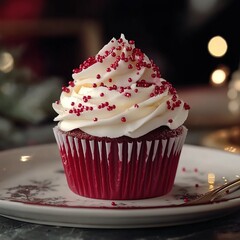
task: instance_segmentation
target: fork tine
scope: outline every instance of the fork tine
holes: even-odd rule
[[[215,199],[227,193],[229,189],[230,190],[234,188],[237,188],[237,189],[234,190],[237,190],[238,188],[239,187],[240,187],[240,178],[237,178],[237,179],[230,182],[218,188],[217,187],[216,195]]]
[[[199,204],[210,203],[228,193],[227,192],[227,191],[233,188],[240,187],[240,178],[238,178],[234,180],[223,185],[211,191],[206,193],[200,197],[191,201],[187,202],[181,205],[194,205]]]

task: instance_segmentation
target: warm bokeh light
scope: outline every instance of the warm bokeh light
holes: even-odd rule
[[[239,114],[240,112],[240,70],[235,70],[237,71],[233,72],[230,80],[228,86],[228,90],[227,95],[229,100],[228,104],[228,108],[231,113],[235,114]]]
[[[223,148],[225,149],[223,150],[230,152],[235,153],[237,150],[238,149],[232,146],[227,146]]]
[[[236,91],[240,92],[240,78],[238,79],[234,79],[232,82],[232,86]]]
[[[1,54],[0,52],[0,71],[4,72],[5,73],[9,72],[13,69],[14,65],[14,61],[13,57],[10,53],[6,52],[2,52]]]
[[[226,177],[223,176],[222,179],[223,179],[226,184],[228,181],[226,178]]]
[[[228,103],[228,108],[230,112],[234,113],[238,113],[240,110],[239,102],[236,100],[230,100]]]
[[[227,77],[227,75],[226,71],[223,71],[225,70],[220,68],[215,70],[214,70],[211,75],[211,82],[215,85],[220,85],[224,83]]]
[[[213,173],[208,173],[208,183],[210,184],[214,184],[215,182],[215,174]]]
[[[22,162],[26,162],[30,160],[31,158],[31,156],[25,155],[24,155],[20,157],[20,161]]]
[[[228,93],[227,91],[227,95],[229,99],[233,99],[233,100],[237,98],[238,96],[238,91],[237,90],[233,88],[229,88]]]
[[[216,36],[212,38],[211,38],[209,42],[208,43],[208,50],[212,56],[217,57],[221,57],[227,52],[227,48],[228,48],[226,40],[222,37],[220,36]]]

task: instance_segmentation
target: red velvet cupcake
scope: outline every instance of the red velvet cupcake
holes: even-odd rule
[[[172,189],[181,152],[187,133],[187,128],[183,125],[188,115],[189,106],[180,99],[175,88],[168,82],[160,76],[160,72],[157,66],[139,49],[135,47],[134,41],[127,41],[123,34],[117,41],[114,37],[95,57],[91,57],[74,70],[73,77],[74,81],[69,82],[69,86],[64,87],[59,101],[53,104],[53,108],[58,114],[54,121],[59,121],[58,125],[54,128],[54,132],[62,160],[69,188],[75,193],[82,196],[101,199],[124,200],[149,198],[165,195]]]

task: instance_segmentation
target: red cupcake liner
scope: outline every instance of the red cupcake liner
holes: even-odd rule
[[[75,193],[82,196],[92,198],[114,200],[129,200],[156,197],[164,195],[171,191],[175,178],[178,164],[181,152],[188,130],[184,127],[182,134],[176,137],[170,138],[166,140],[159,140],[134,142],[101,141],[97,140],[81,139],[70,136],[58,130],[56,126],[53,130],[59,148],[66,177],[69,188]]]

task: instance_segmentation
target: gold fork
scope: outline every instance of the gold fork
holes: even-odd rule
[[[225,195],[230,193],[230,190],[234,189],[232,188],[237,188],[233,191],[236,191],[240,186],[240,178],[238,178],[234,180],[224,184],[219,187],[218,187],[215,189],[206,193],[200,197],[196,199],[188,201],[188,202],[181,204],[186,206],[189,205],[195,205],[199,204],[212,203]]]

